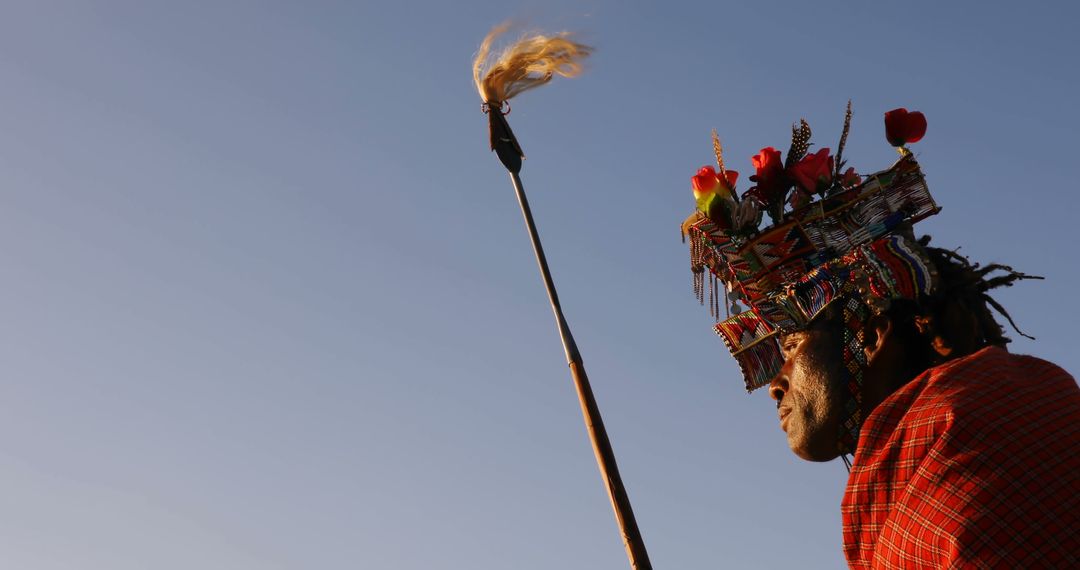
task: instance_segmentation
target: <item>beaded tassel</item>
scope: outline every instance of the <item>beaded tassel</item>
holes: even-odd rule
[[[718,284],[718,280],[715,275],[710,272],[712,276],[712,286],[713,308],[715,322],[720,322],[720,298]]]
[[[838,443],[842,454],[854,454],[859,438],[859,434],[862,422],[861,411],[863,374],[867,366],[867,358],[864,350],[865,340],[864,324],[870,317],[870,309],[856,297],[848,298],[843,307],[843,358],[848,377],[845,407],[845,416],[841,425],[841,431]]]

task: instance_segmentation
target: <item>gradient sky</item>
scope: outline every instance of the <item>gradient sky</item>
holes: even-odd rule
[[[1016,337],[1013,347],[1079,371],[1076,228],[1078,10],[1075,3],[832,2],[678,3],[641,7],[609,1],[360,3],[354,2],[6,2],[0,29],[0,567],[30,569],[626,569],[626,559],[591,451],[551,314],[506,173],[486,147],[486,123],[470,78],[470,60],[489,27],[510,16],[547,30],[576,30],[597,49],[584,76],[522,95],[509,118],[528,156],[522,175],[570,324],[577,338],[655,568],[833,568],[842,566],[839,503],[846,476],[842,463],[803,463],[789,452],[766,393],[744,394],[737,370],[692,294],[688,257],[676,228],[693,207],[688,177],[712,159],[710,129],[720,131],[729,167],[750,174],[749,157],[763,146],[787,147],[791,122],[807,118],[819,146],[835,147],[848,97],[856,113],[846,156],[862,172],[878,171],[896,159],[883,137],[882,112],[902,105],[926,113],[929,133],[915,148],[943,213],[918,228],[979,261],[1000,261],[1048,278],[1000,292],[998,298],[1036,342]]]

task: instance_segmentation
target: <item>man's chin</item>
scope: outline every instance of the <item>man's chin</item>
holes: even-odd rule
[[[838,447],[835,442],[824,442],[808,441],[788,433],[788,439],[789,447],[795,455],[804,460],[815,462],[827,462],[839,457]]]

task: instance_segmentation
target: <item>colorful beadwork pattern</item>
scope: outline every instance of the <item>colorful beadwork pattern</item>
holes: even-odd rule
[[[806,326],[833,301],[845,296],[868,308],[884,309],[890,300],[900,298],[919,298],[932,292],[935,271],[918,247],[907,236],[897,234],[886,236],[813,269],[778,292],[753,304],[750,310],[718,323],[715,329],[740,365],[748,391],[752,391],[768,383],[779,371],[783,363],[778,340],[779,334],[798,330]]]
[[[861,185],[794,212],[786,223],[770,228],[746,240],[741,240],[726,233],[702,213],[688,227],[692,253],[692,271],[699,272],[709,269],[723,281],[730,283],[741,296],[752,303],[785,284],[836,256],[893,231],[902,223],[914,223],[940,211],[930,194],[918,164],[910,153],[887,170],[870,175]]]
[[[783,358],[776,337],[779,331],[771,326],[767,320],[761,318],[754,311],[746,311],[717,324],[715,328],[740,366],[749,391],[764,385],[770,381],[780,369],[783,363]]]
[[[840,453],[845,454],[854,453],[857,444],[862,423],[862,391],[863,373],[867,365],[867,357],[864,350],[865,342],[865,334],[864,325],[870,317],[870,308],[856,297],[851,297],[844,304],[842,316],[844,322],[843,331],[843,358],[845,366],[847,388],[844,405],[844,411],[838,443]]]

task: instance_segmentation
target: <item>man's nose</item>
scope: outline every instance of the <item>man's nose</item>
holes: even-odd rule
[[[789,385],[787,377],[783,369],[772,379],[769,385],[769,393],[772,398],[777,401],[778,405],[786,393],[789,389]]]

